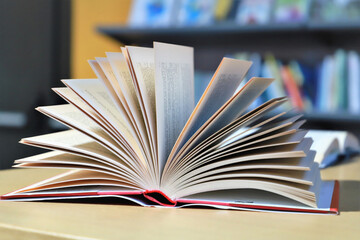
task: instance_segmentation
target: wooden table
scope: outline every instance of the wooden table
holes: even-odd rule
[[[74,203],[36,202],[0,202],[0,239],[139,239],[310,239],[360,239],[360,157],[349,160],[339,166],[329,168],[322,171],[322,179],[340,179],[340,216],[276,213],[264,213],[241,211],[234,211],[207,209],[165,209],[115,205]],[[11,191],[57,174],[60,170],[23,169],[19,170],[6,170],[0,171],[0,195]]]

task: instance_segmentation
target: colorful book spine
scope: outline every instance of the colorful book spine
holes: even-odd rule
[[[262,56],[258,53],[247,53],[243,52],[234,54],[227,56],[254,62],[249,71],[248,77],[244,83],[252,76],[258,75],[258,76],[275,78],[275,80],[259,100],[252,108],[276,96],[288,96],[290,100],[290,104],[284,108],[292,107],[305,112],[312,112],[333,113],[337,112],[355,114],[360,114],[360,57],[358,53],[354,51],[345,51],[341,49],[332,54],[325,56],[320,64],[314,66],[306,65],[297,61],[292,60],[284,64],[270,54]]]
[[[290,98],[293,107],[300,111],[304,111],[304,104],[302,98],[301,93],[294,77],[291,71],[289,66],[282,66],[281,69],[281,75],[286,89]]]
[[[355,114],[360,114],[360,60],[359,55],[358,53],[354,51],[350,51],[348,55],[348,60],[347,58],[348,64],[347,68],[348,76],[348,88],[347,90],[349,94],[347,95],[348,97],[348,108],[350,113]]]

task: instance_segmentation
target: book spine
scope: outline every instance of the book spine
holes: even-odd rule
[[[173,207],[177,205],[177,202],[173,200],[160,190],[147,190],[143,192],[143,196],[149,200],[158,204],[162,206],[171,207]]]

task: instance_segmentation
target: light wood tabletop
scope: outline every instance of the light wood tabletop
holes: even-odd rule
[[[178,209],[148,208],[136,206],[128,206],[112,204],[69,203],[47,202],[16,202],[0,201],[0,239],[140,239],[328,239],[360,239],[360,156],[338,165],[322,171],[322,179],[338,179],[340,183],[340,216],[280,213],[269,213],[227,210],[203,209]],[[57,170],[37,169],[0,170],[0,194],[4,194],[38,181],[52,176],[63,171]]]

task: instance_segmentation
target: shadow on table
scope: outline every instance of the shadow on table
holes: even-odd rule
[[[340,195],[339,204],[340,212],[359,211],[360,211],[360,181],[352,180],[341,180],[340,182],[339,180],[340,188]]]

